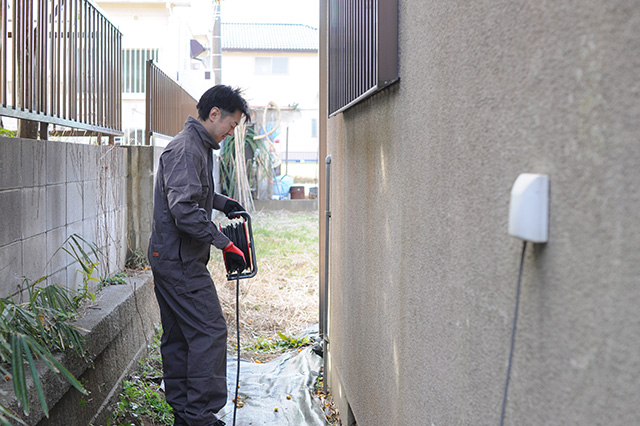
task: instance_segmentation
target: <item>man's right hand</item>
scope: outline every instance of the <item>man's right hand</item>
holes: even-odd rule
[[[228,273],[238,272],[239,273],[243,271],[247,266],[245,258],[243,252],[234,245],[231,241],[223,250],[223,255],[226,267]]]

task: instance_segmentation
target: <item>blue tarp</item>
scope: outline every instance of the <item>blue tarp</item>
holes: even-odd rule
[[[276,177],[273,186],[273,192],[274,198],[280,198],[278,199],[286,198],[288,195],[291,187],[294,183],[294,179],[292,177],[285,175],[281,175]]]

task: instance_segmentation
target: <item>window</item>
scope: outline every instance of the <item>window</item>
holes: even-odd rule
[[[275,74],[288,74],[289,70],[289,58],[287,57],[273,57],[272,60],[272,73]]]
[[[135,129],[125,128],[124,131],[123,139],[121,143],[123,145],[145,145],[144,133],[144,129]]]
[[[330,116],[340,113],[393,83],[399,79],[398,72],[398,0],[360,0],[356,2],[340,0],[329,0],[328,56],[329,100],[329,112]]]
[[[316,118],[312,118],[311,121],[311,136],[312,138],[316,138],[318,137],[317,128],[317,120]]]
[[[289,57],[255,57],[255,74],[263,75],[280,74],[289,74]]]
[[[146,89],[146,61],[150,59],[157,63],[158,59],[158,49],[123,49],[123,93],[144,93]]]

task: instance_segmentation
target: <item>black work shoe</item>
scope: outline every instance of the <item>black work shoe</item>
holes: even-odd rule
[[[210,426],[224,426],[227,424],[221,420],[218,420],[213,424]]]

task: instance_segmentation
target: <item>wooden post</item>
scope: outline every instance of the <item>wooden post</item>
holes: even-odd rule
[[[49,123],[43,122],[41,122],[39,123],[40,127],[40,135],[39,135],[41,140],[48,140],[48,129]]]
[[[33,121],[24,119],[19,119],[18,122],[17,137],[21,138],[30,139],[34,139],[34,140],[38,139],[38,122]]]

